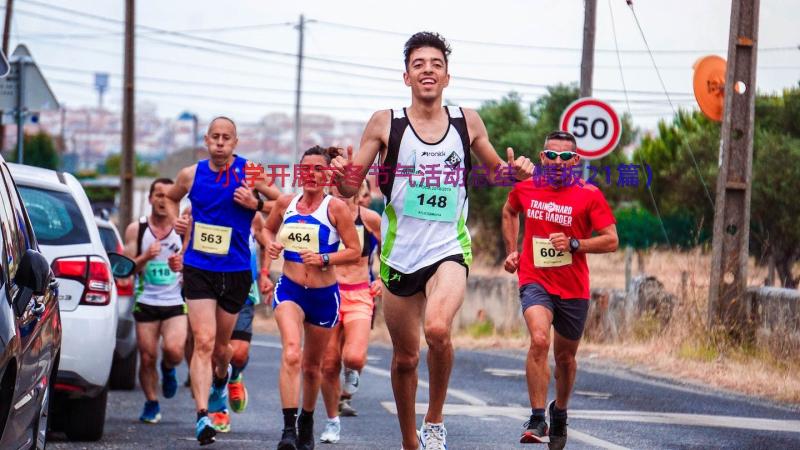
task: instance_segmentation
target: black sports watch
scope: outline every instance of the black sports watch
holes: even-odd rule
[[[330,259],[329,254],[323,254],[321,255],[323,263],[323,267],[327,267],[329,265],[330,261]]]
[[[569,247],[570,253],[574,253],[579,249],[580,245],[580,243],[578,239],[574,238],[570,238],[569,243]]]
[[[260,198],[258,198],[257,202],[256,211],[258,212],[262,211],[264,205],[264,201]]]

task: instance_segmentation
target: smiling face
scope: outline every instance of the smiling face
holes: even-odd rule
[[[425,101],[433,101],[441,98],[444,88],[448,86],[450,77],[447,71],[447,64],[445,60],[445,55],[438,49],[426,46],[418,48],[412,51],[409,56],[409,61],[403,76],[405,84],[412,88],[412,96],[417,99]]]

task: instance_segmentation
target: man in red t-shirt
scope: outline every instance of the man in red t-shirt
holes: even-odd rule
[[[511,274],[518,271],[522,310],[531,338],[526,365],[526,374],[532,414],[520,439],[522,443],[550,442],[550,448],[563,448],[566,442],[567,405],[574,383],[577,365],[575,358],[587,315],[589,294],[589,275],[586,254],[614,252],[619,244],[613,215],[601,191],[596,187],[572,176],[580,158],[576,151],[576,140],[570,133],[557,131],[548,135],[540,157],[543,175],[515,184],[503,208],[502,229],[508,255],[504,267]],[[547,406],[550,422],[549,429],[545,417],[545,407],[550,375],[548,360],[551,324],[555,328],[554,347],[555,359],[556,399]],[[518,250],[519,215],[525,218],[524,236],[521,256]]]

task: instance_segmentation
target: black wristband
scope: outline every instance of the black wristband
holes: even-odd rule
[[[264,201],[260,198],[258,198],[257,204],[256,211],[262,211],[264,205]]]

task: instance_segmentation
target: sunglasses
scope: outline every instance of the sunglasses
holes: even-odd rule
[[[550,160],[556,161],[555,160],[560,157],[562,161],[569,161],[578,154],[571,151],[562,152],[558,152],[550,150],[545,150],[544,155]]]

